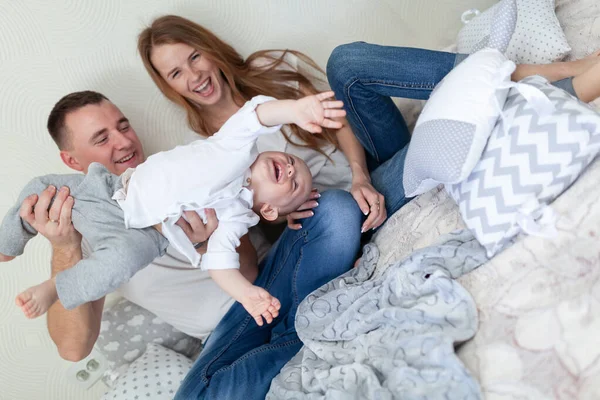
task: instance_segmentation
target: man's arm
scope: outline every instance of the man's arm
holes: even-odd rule
[[[53,249],[51,268],[52,277],[61,271],[71,267],[82,259],[81,244],[81,236],[74,228],[71,222],[71,215],[74,199],[70,197],[68,188],[59,191],[50,209],[50,203],[57,189],[49,186],[40,196],[34,195],[27,198],[22,204],[19,215],[42,235],[50,241]],[[61,357],[70,361],[77,361],[83,359],[90,353],[99,333],[104,299],[100,299],[92,303],[86,304],[70,311],[63,308],[59,301],[48,310],[48,327],[50,335],[57,347]]]
[[[249,238],[249,234],[247,234],[240,239],[240,245],[237,249],[239,256],[240,268],[240,272],[250,283],[254,283],[258,275],[258,260],[257,253]]]
[[[47,323],[50,335],[57,347],[60,356],[64,359],[70,361],[78,361],[90,354],[99,334],[105,297],[92,302],[84,304],[71,310],[66,310],[58,300],[48,311]],[[70,268],[82,259],[81,246],[74,249],[54,248],[52,260],[52,277],[64,270]]]

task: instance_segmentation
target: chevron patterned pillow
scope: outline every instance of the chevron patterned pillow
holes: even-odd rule
[[[526,100],[516,88],[511,88],[503,110],[503,118],[499,120],[492,133],[480,160],[467,179],[457,184],[445,186],[450,194],[457,201],[464,221],[487,251],[489,258],[503,249],[521,232],[543,236],[554,229],[551,209],[547,206],[576,180],[581,173],[600,151],[600,114],[564,91],[553,86],[543,77],[533,76],[520,81],[538,88],[554,105],[556,110],[546,115],[538,115],[534,104]]]

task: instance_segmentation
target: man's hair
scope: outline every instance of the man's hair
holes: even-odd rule
[[[94,105],[99,104],[103,101],[109,101],[108,98],[100,93],[92,91],[81,91],[68,94],[59,100],[54,106],[48,118],[47,127],[48,131],[60,150],[64,150],[68,145],[69,141],[65,121],[68,114],[88,105]]]

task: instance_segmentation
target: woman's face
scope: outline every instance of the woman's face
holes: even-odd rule
[[[181,43],[160,45],[153,48],[151,56],[151,62],[163,78],[176,92],[200,106],[209,106],[216,105],[225,98],[225,91],[228,87],[220,71],[212,61],[191,46]]]

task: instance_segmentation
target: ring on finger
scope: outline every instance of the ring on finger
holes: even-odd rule
[[[60,222],[58,220],[54,219],[49,219],[50,222],[58,224]]]

